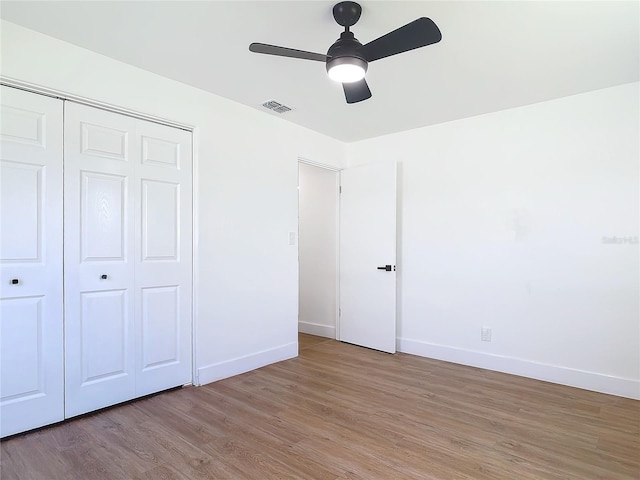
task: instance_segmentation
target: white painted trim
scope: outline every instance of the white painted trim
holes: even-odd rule
[[[129,109],[62,91],[41,86],[20,80],[0,75],[0,84],[10,87],[42,95],[76,103],[123,115],[188,131],[193,131],[195,127],[160,117],[143,113]]]
[[[197,287],[199,283],[199,220],[199,205],[198,201],[199,195],[199,156],[198,152],[199,138],[199,128],[194,128],[192,132],[192,340],[192,385],[200,386],[197,367],[197,331],[198,305]]]
[[[336,318],[334,337],[336,340],[340,341],[340,337],[341,307],[340,280],[340,243],[341,233],[340,229],[341,203],[341,174],[339,170],[336,174],[336,193],[337,197],[336,208],[336,307],[335,320]]]
[[[306,159],[302,157],[298,157],[298,162],[317,167],[336,172],[338,172],[343,169],[337,167],[322,163]]]
[[[400,328],[402,321],[402,303],[400,300],[402,297],[403,279],[402,272],[402,263],[403,253],[402,249],[403,217],[403,193],[402,189],[404,172],[403,168],[404,166],[401,161],[395,161],[396,171],[396,182],[395,186],[396,192],[396,213],[395,218],[396,228],[395,269],[396,267],[395,278],[395,324],[396,338],[398,337]],[[398,349],[396,344],[396,351]]]
[[[205,366],[198,369],[199,384],[202,385],[226,378],[241,374],[270,364],[296,357],[298,354],[298,343],[297,341],[274,348],[262,351],[249,355]]]
[[[514,357],[495,355],[477,351],[462,349],[403,338],[397,338],[397,348],[400,352],[506,373],[568,386],[635,399],[640,399],[640,381],[558,366],[534,362]]]
[[[338,208],[337,223],[338,221],[337,230],[338,233],[337,238],[337,248],[338,266],[337,271],[338,277],[337,305],[338,309],[336,327],[336,340],[341,341],[340,329],[341,319],[341,291],[340,287],[341,261],[341,227],[342,199],[342,170],[338,174]]]
[[[320,336],[335,339],[336,337],[336,327],[308,322],[298,322],[298,330],[302,333]]]

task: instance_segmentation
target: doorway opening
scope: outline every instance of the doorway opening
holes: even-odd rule
[[[338,267],[339,245],[339,174],[338,170],[299,160],[299,301],[298,332],[337,339],[339,315],[339,272]]]

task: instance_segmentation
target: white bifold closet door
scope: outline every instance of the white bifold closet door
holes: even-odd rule
[[[192,152],[190,132],[72,103],[65,102],[65,231],[64,235],[65,269],[65,414],[67,418],[147,394],[191,382],[192,214]]]
[[[1,100],[0,125],[0,223],[0,436],[3,437],[62,420],[64,415],[62,261],[63,221],[62,213],[63,130],[62,101],[2,86],[0,90]]]

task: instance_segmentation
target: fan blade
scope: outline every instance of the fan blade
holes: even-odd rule
[[[348,83],[343,83],[344,91],[347,103],[351,104],[359,102],[367,99],[372,96],[371,92],[364,78],[361,80],[356,82]]]
[[[425,46],[439,42],[442,37],[440,30],[432,20],[426,17],[422,17],[366,44],[362,47],[361,52],[369,63],[370,62]]]
[[[326,62],[328,58],[326,55],[322,54],[298,50],[285,47],[276,46],[260,43],[251,43],[249,47],[250,51],[257,53],[267,54],[286,57]]]

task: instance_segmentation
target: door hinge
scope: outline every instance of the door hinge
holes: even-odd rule
[[[339,192],[341,195],[342,191],[342,186],[339,186]]]

